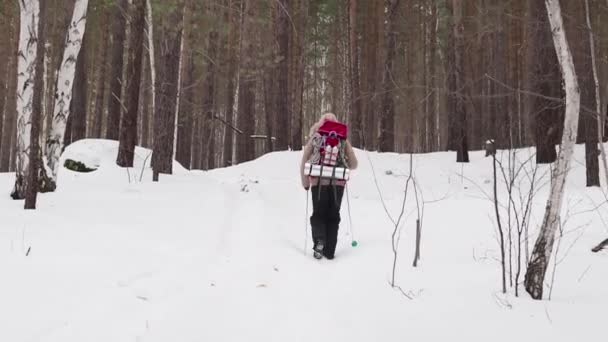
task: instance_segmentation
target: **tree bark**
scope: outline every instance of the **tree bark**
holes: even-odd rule
[[[9,9],[11,14],[9,20],[8,41],[9,51],[14,51],[8,54],[7,84],[6,99],[4,106],[4,124],[1,143],[2,147],[0,151],[0,172],[8,172],[11,168],[11,157],[15,148],[16,134],[16,128],[17,110],[16,105],[17,83],[17,66],[18,62],[17,53],[13,52],[18,49],[19,39],[19,31],[17,28],[19,21],[19,16],[14,9]]]
[[[204,169],[213,169],[215,166],[215,153],[214,148],[215,136],[214,114],[215,102],[215,95],[216,65],[218,58],[218,32],[213,30],[208,33],[208,48],[209,58],[206,67],[206,75],[204,83],[204,88],[202,112],[203,112],[205,124],[205,130],[203,133],[203,148],[205,151],[206,160]]]
[[[89,102],[87,98],[88,79],[87,78],[87,54],[85,46],[87,45],[86,41],[87,37],[84,36],[80,55],[76,62],[76,63],[70,98],[71,96],[70,107],[67,120],[71,123],[66,128],[66,132],[63,145],[60,152],[62,152],[64,147],[74,142],[85,138],[86,128],[87,103]]]
[[[121,96],[122,88],[123,57],[126,26],[125,12],[127,11],[126,0],[116,0],[112,24],[111,65],[110,76],[111,74],[110,91],[110,97],[108,107],[108,112],[105,139],[118,140],[121,116],[123,104]]]
[[[391,0],[386,2],[386,29],[385,27],[386,44],[387,44],[382,87],[382,111],[380,125],[379,148],[380,152],[391,152],[395,150],[395,137],[394,133],[395,127],[395,107],[392,89],[394,84],[394,61],[396,52],[397,36],[397,22],[396,18],[400,0]]]
[[[254,32],[256,13],[256,0],[245,0],[245,6],[243,28],[243,47],[241,55],[240,68],[238,100],[238,115],[237,119],[238,127],[244,132],[237,137],[237,163],[249,161],[255,159],[255,150],[251,137],[254,133],[255,127],[255,89],[256,85],[255,48],[256,50]]]
[[[36,203],[38,191],[38,170],[41,169],[41,162],[40,135],[42,115],[44,104],[44,73],[45,51],[44,40],[45,42],[45,23],[47,3],[43,1],[39,9],[39,17],[36,38],[38,43],[36,47],[37,50],[35,60],[35,69],[31,123],[31,131],[29,145],[29,155],[30,163],[29,165],[26,185],[24,209],[29,210],[36,209]]]
[[[596,58],[596,51],[594,37],[594,31],[593,31],[590,18],[589,1],[585,0],[585,12],[586,26],[589,38],[589,47],[591,59],[592,71],[595,89],[595,103],[597,127],[596,131],[598,144],[600,149],[600,155],[606,179],[605,186],[608,186],[608,165],[605,148],[603,142],[603,126],[600,90]]]
[[[17,100],[17,111],[18,115],[17,122],[16,159],[16,169],[15,184],[11,196],[14,199],[24,199],[28,181],[28,172],[30,165],[29,148],[30,150],[31,133],[34,87],[37,57],[37,47],[38,43],[37,38],[40,5],[38,0],[24,0],[19,2],[20,6],[21,25],[19,42],[18,63]]]
[[[596,108],[596,97],[589,31],[587,27],[585,1],[565,2],[562,11],[567,14],[568,19],[565,23],[571,48],[573,61],[580,88],[580,99],[582,107],[591,108]],[[598,134],[597,115],[583,111],[579,116],[578,142],[585,142],[586,178],[586,186],[600,186],[599,176],[598,149]]]
[[[156,112],[156,116],[154,122],[154,146],[152,158],[153,174],[153,181],[159,181],[159,173],[168,174],[172,174],[172,165],[174,130],[175,103],[177,96],[177,86],[178,62],[179,52],[181,44],[180,40],[181,32],[177,32],[172,34],[167,34],[161,51],[162,65],[157,91],[158,91],[158,99]]]
[[[289,92],[290,87],[289,76],[289,51],[290,31],[291,33],[289,18],[289,2],[286,0],[279,0],[277,8],[277,30],[276,37],[278,48],[278,54],[277,59],[280,60],[276,69],[278,84],[278,93],[276,97],[276,123],[274,129],[276,138],[275,147],[278,150],[287,150],[289,146],[289,136],[290,130],[289,123],[292,116]],[[270,84],[265,85],[270,87]]]
[[[230,27],[228,35],[227,47],[228,51],[228,63],[226,91],[226,108],[225,121],[231,125],[234,124],[235,86],[235,81],[237,77],[238,70],[237,51],[240,51],[240,33],[237,38],[237,29],[239,21],[239,17],[235,15],[233,5],[227,9],[226,22]],[[223,154],[224,166],[230,166],[233,162],[233,144],[234,134],[232,128],[224,124],[224,147]],[[232,1],[230,0],[229,4],[232,5]]]
[[[362,121],[361,96],[359,80],[360,76],[359,63],[359,43],[357,26],[358,22],[357,17],[357,5],[359,0],[349,0],[349,31],[351,63],[351,80],[350,80],[352,111],[350,116],[351,118],[350,126],[351,136],[351,143],[356,147],[361,147],[362,141]]]
[[[553,249],[557,229],[560,224],[560,213],[562,206],[565,185],[575,145],[578,125],[578,119],[580,107],[580,96],[577,77],[571,51],[566,37],[559,0],[545,0],[549,20],[552,30],[553,40],[562,73],[566,95],[566,112],[561,147],[556,164],[552,171],[550,195],[547,202],[545,214],[539,235],[536,241],[526,274],[524,283],[527,292],[535,299],[542,299],[544,280]]]
[[[457,150],[457,162],[469,162],[467,134],[466,130],[467,126],[467,119],[465,102],[466,98],[466,91],[463,77],[464,67],[463,52],[465,47],[463,37],[464,27],[462,21],[462,0],[452,0],[450,4],[452,13],[452,43],[451,60],[453,57],[452,70],[449,70],[450,74],[449,90],[452,106],[454,113],[450,116],[451,124],[450,133],[451,148]]]
[[[58,72],[58,76],[55,93],[55,104],[53,112],[53,120],[51,128],[51,132],[46,142],[46,149],[47,155],[46,166],[49,168],[46,171],[49,181],[46,188],[40,191],[51,191],[55,190],[56,186],[59,159],[64,147],[64,137],[66,129],[66,125],[70,114],[69,110],[71,105],[72,97],[72,90],[78,57],[82,44],[84,36],[86,24],[86,16],[88,4],[88,0],[76,0],[71,21],[67,30],[63,58]],[[86,117],[85,113],[81,114]]]
[[[127,62],[126,87],[127,108],[121,119],[119,149],[116,164],[122,167],[133,167],[135,146],[137,142],[137,133],[138,111],[141,79],[145,21],[145,5],[144,0],[134,0],[129,9],[130,17],[129,23],[130,27],[128,41],[129,49],[127,53]]]

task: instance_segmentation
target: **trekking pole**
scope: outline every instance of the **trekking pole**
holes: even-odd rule
[[[346,195],[347,201],[347,205],[349,220],[349,226],[351,237],[351,246],[355,248],[358,244],[358,243],[355,239],[354,235],[354,231],[353,227],[352,220],[350,205],[348,185],[345,185]]]
[[[304,251],[303,249],[304,255],[306,255],[308,238],[307,234],[308,230],[308,221],[309,201],[309,189],[306,189],[306,206],[305,225],[305,236]]]

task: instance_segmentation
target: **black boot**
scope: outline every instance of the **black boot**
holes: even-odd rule
[[[313,248],[313,255],[315,259],[321,259],[323,256],[324,245],[324,241],[322,240],[318,240],[315,244]]]

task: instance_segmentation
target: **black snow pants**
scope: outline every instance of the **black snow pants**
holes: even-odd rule
[[[328,185],[312,186],[311,191],[313,206],[313,213],[310,219],[312,230],[312,235],[314,246],[320,241],[324,243],[323,255],[330,259],[334,257],[337,241],[339,225],[341,219],[340,214],[340,208],[342,199],[344,192],[344,186]]]

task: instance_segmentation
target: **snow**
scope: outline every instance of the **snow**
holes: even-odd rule
[[[410,300],[389,286],[392,265],[391,242],[392,224],[381,205],[371,169],[371,159],[387,207],[395,217],[399,212],[410,156],[356,151],[360,165],[349,184],[353,226],[349,228],[347,207],[345,203],[336,260],[314,260],[310,252],[304,253],[306,192],[300,188],[298,152],[276,152],[234,167],[209,171],[188,171],[175,163],[175,176],[161,175],[160,183],[151,183],[149,150],[137,148],[135,166],[128,171],[115,166],[118,142],[88,139],[69,146],[61,159],[72,158],[100,168],[88,174],[60,169],[58,191],[40,196],[37,211],[23,211],[23,203],[8,198],[15,174],[0,174],[0,216],[0,341],[409,341],[566,341],[602,338],[608,299],[608,253],[590,253],[590,249],[607,237],[608,209],[590,210],[605,200],[599,189],[585,189],[584,146],[577,146],[564,205],[573,213],[564,229],[568,232],[564,237],[551,301],[532,301],[523,290],[521,298],[500,294],[499,252],[491,205],[480,190],[491,192],[491,160],[481,152],[472,153],[469,165],[456,164],[454,153],[438,153],[414,156],[414,169],[426,201],[420,267],[410,267],[414,253],[414,204],[409,197],[400,245],[397,284],[415,299]],[[549,189],[546,185],[536,198],[532,230],[538,231]],[[352,230],[360,246],[350,247]]]

